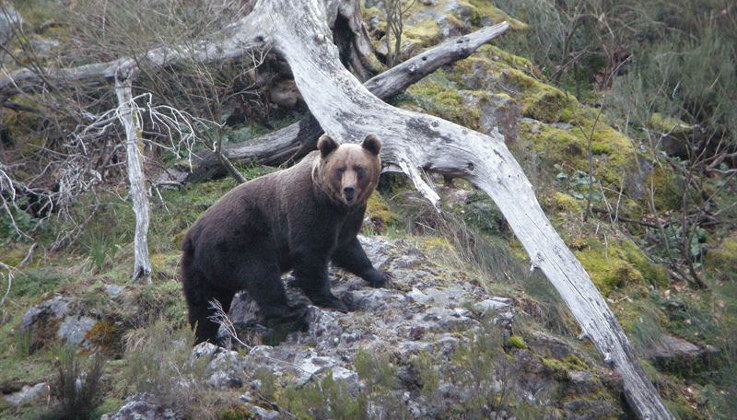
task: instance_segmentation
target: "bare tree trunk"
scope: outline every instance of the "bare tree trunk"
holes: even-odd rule
[[[132,88],[132,80],[136,71],[128,69],[120,69],[115,74],[115,88],[119,104],[117,115],[125,130],[126,136],[127,163],[130,186],[130,193],[133,203],[133,209],[135,214],[136,224],[134,243],[134,266],[132,276],[133,282],[143,278],[150,284],[152,271],[148,248],[147,237],[149,222],[149,204],[145,186],[145,177],[142,166],[140,149],[142,145],[140,137],[142,130],[138,116],[134,109],[135,105],[133,101]]]

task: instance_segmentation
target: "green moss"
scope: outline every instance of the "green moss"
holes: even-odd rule
[[[732,277],[737,277],[737,232],[726,238],[715,248],[709,250],[706,257],[706,267],[726,273]]]
[[[422,240],[419,244],[422,251],[427,254],[431,256],[438,255],[444,255],[455,254],[455,247],[450,242],[447,238],[440,236],[428,236],[422,238]]]
[[[158,279],[162,279],[166,278],[171,279],[175,278],[178,272],[179,262],[181,255],[177,249],[175,252],[163,253],[159,253],[151,255],[151,262],[153,271],[152,275]]]
[[[124,330],[118,325],[108,320],[100,320],[86,333],[86,338],[90,343],[103,352],[108,357],[117,358],[123,355],[123,346],[122,339]]]
[[[583,249],[575,252],[576,256],[583,265],[594,283],[605,297],[617,289],[628,288],[639,289],[644,295],[644,286],[647,284],[659,287],[667,286],[667,275],[664,269],[649,262],[635,245],[627,239],[608,238],[606,244],[601,243],[598,239],[591,238],[587,241],[587,246]]]
[[[527,24],[511,17],[506,13],[499,9],[493,6],[492,2],[484,0],[466,0],[473,8],[472,23],[476,26],[486,26],[504,21],[509,22],[511,30],[527,30]]]
[[[235,405],[237,406],[223,408],[217,411],[216,416],[217,420],[248,420],[253,418],[258,417],[243,405]]]
[[[579,200],[568,194],[556,191],[554,191],[551,200],[553,207],[564,212],[574,214],[579,214],[583,212],[583,208]]]
[[[671,168],[658,165],[653,170],[648,179],[648,187],[652,187],[654,205],[659,211],[678,210],[682,203],[683,190],[681,181]]]
[[[677,135],[690,134],[692,129],[692,126],[679,119],[673,117],[665,116],[662,114],[657,112],[652,114],[649,124],[650,128],[662,133],[668,133]]]
[[[513,54],[493,45],[486,45],[477,50],[484,57],[488,57],[495,61],[500,61],[518,70],[523,71],[533,76],[541,77],[542,73],[537,68],[531,61],[524,57]]]
[[[401,217],[392,210],[382,195],[375,191],[368,200],[365,216],[381,229],[385,229],[389,226],[395,226],[401,222]]]
[[[480,116],[479,106],[468,107],[470,102],[481,104],[489,101],[491,96],[488,92],[468,91],[461,91],[453,81],[449,80],[445,73],[441,71],[437,72],[410,87],[400,99],[417,106],[431,114],[457,123],[470,128],[478,128]]]
[[[630,139],[601,121],[594,126],[594,121],[586,116],[586,109],[580,106],[575,115],[569,119],[571,127],[567,128],[540,123],[521,122],[518,140],[521,147],[530,148],[540,156],[544,166],[550,171],[562,172],[569,177],[577,172],[585,174],[588,181],[589,166],[593,166],[593,181],[601,184],[608,190],[619,191],[630,184],[626,182],[627,174],[637,170],[637,161],[636,150]],[[589,181],[580,184],[576,191],[581,194],[588,194]],[[594,194],[601,195],[601,188],[594,184]],[[589,146],[592,150],[591,163],[589,159]]]
[[[558,89],[540,83],[533,85],[536,89],[522,100],[522,113],[523,115],[537,120],[547,122],[566,121],[570,120],[572,114],[571,107],[575,107],[579,104],[576,99],[570,95]],[[516,70],[508,70],[508,76],[511,76],[513,72],[518,72],[513,76],[518,79],[529,76]]]
[[[434,20],[429,18],[420,21],[411,25],[405,26],[403,34],[403,39],[409,42],[416,42],[421,43],[424,45],[433,43],[440,39],[441,34],[439,24]]]
[[[512,335],[507,339],[506,344],[508,346],[514,348],[521,349],[525,349],[528,347],[526,343],[522,337],[517,335]]]

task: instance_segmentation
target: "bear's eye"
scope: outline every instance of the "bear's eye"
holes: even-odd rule
[[[366,170],[365,168],[360,166],[356,166],[355,168],[354,166],[354,171],[356,172],[357,176],[359,179],[364,177],[366,172]]]
[[[340,167],[335,169],[335,174],[340,177],[341,176],[342,176],[346,169],[345,167]]]

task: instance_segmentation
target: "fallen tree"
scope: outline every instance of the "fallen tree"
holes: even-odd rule
[[[326,133],[344,142],[358,142],[371,132],[383,138],[382,158],[391,170],[406,172],[420,192],[435,204],[439,197],[422,173],[428,171],[466,179],[486,193],[495,201],[531,258],[533,268],[540,269],[556,288],[587,336],[602,355],[606,363],[613,367],[623,379],[626,398],[638,417],[644,419],[673,419],[641,367],[624,332],[586,272],[558,235],[545,216],[523,171],[506,147],[498,131],[485,135],[438,118],[392,107],[375,96],[341,63],[338,47],[334,44],[328,21],[352,4],[355,17],[357,2],[330,0],[261,0],[256,3],[251,14],[197,45],[188,53],[172,48],[162,48],[149,52],[147,59],[159,66],[174,63],[186,54],[189,59],[208,61],[232,58],[248,48],[270,48],[283,56],[292,70],[296,84],[315,119]],[[72,69],[34,76],[24,72],[16,80],[0,79],[0,93],[19,88],[25,90],[46,82],[51,77],[68,77],[78,81],[84,74],[109,78],[112,64],[118,72],[136,66],[133,60],[121,59],[112,63],[92,64],[77,72]],[[462,37],[455,42],[469,42]]]
[[[477,49],[507,31],[509,24],[505,22],[491,27],[486,27],[467,35],[450,39],[368,80],[364,85],[374,95],[383,100],[389,99],[444,65],[466,58]],[[237,144],[226,148],[222,151],[230,161],[245,161],[268,165],[278,165],[298,159],[316,148],[317,139],[323,130],[316,119],[310,115],[302,120],[249,141],[245,144]],[[227,172],[215,153],[203,155],[201,160],[187,179],[190,182],[198,182],[215,176],[224,176]]]

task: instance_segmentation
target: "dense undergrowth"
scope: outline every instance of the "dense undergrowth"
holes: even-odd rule
[[[713,26],[670,21],[679,17],[669,6],[663,19],[651,19],[635,34],[617,34],[635,57],[618,61],[610,40],[601,38],[599,25],[569,0],[560,11],[535,9],[528,1],[514,1],[506,9],[521,30],[497,46],[484,47],[471,57],[440,70],[393,99],[395,105],[431,113],[477,130],[485,130],[489,109],[501,109],[520,122],[509,146],[526,171],[549,218],[607,300],[642,359],[643,365],[676,417],[734,419],[737,407],[737,192],[728,158],[716,163],[712,157],[734,150],[735,71],[734,32],[715,30],[734,28],[734,7],[714,0],[705,7],[716,12]],[[68,382],[70,373],[86,372],[100,391],[81,404],[60,385],[48,404],[16,407],[0,401],[0,417],[34,418],[43,414],[64,419],[69,410],[95,417],[118,408],[125,397],[135,392],[156,392],[164,402],[196,401],[185,414],[192,418],[242,419],[251,415],[235,402],[239,395],[216,392],[199,383],[202,367],[186,363],[192,339],[178,277],[179,246],[185,229],[236,182],[226,179],[161,191],[161,197],[152,197],[150,249],[154,271],[152,285],[130,283],[134,218],[124,185],[109,185],[106,191],[87,192],[69,208],[69,219],[54,215],[41,221],[20,210],[0,214],[0,262],[15,269],[2,271],[2,293],[8,292],[0,311],[0,383],[5,390],[54,378]],[[502,344],[492,332],[475,347],[456,354],[457,368],[467,370],[470,379],[504,368],[506,350],[525,347],[525,335],[540,329],[571,338],[579,334],[578,327],[553,289],[539,273],[530,273],[524,252],[492,201],[458,179],[451,188],[434,179],[445,199],[441,215],[420,198],[404,178],[387,174],[369,205],[366,233],[410,240],[435,260],[481,275],[489,292],[514,297],[520,312],[519,337]],[[303,417],[359,418],[365,414],[367,401],[351,393],[330,377],[301,389],[277,388],[267,373],[254,370],[264,387],[260,397]],[[73,296],[80,310],[100,320],[87,336],[107,360],[104,365],[85,350],[76,356],[60,345],[54,324],[28,334],[19,332],[25,310],[58,294]],[[683,365],[657,366],[645,359],[664,333],[720,349],[714,358]],[[372,388],[392,390],[397,377],[384,355],[363,355],[355,362],[360,377]],[[509,16],[483,1],[461,2],[473,10],[467,24],[451,12],[450,22],[462,31]],[[441,38],[440,25],[410,21],[408,54]],[[21,148],[31,148],[36,121],[3,109],[3,123],[23,122]],[[439,378],[423,365],[431,363],[420,356],[415,360],[426,393],[431,399]],[[662,153],[663,132],[678,141],[686,141],[688,153],[674,156]],[[35,0],[17,8],[30,20],[41,22],[49,18]],[[536,418],[536,407],[511,403],[498,396],[498,406],[517,409],[518,418]],[[263,125],[248,123],[233,131],[233,137],[267,131]],[[703,127],[704,133],[694,145],[693,129],[679,139],[676,127]],[[60,237],[77,230],[83,220],[82,228],[62,250],[51,250]],[[407,416],[401,401],[382,401],[398,417]],[[249,179],[273,169],[241,166]],[[677,28],[684,37],[666,38],[661,23]],[[574,29],[545,38],[555,28],[570,23]],[[672,70],[677,67],[693,77],[679,79]],[[464,201],[451,200],[456,191],[467,191]],[[325,392],[341,405],[324,405]],[[108,293],[110,285],[125,287],[119,294]],[[381,17],[381,10],[372,7],[365,15]],[[19,238],[12,223],[31,235]],[[655,59],[677,49],[677,58]],[[583,343],[582,349],[597,358],[594,348]],[[470,406],[462,414],[472,416],[480,413]],[[558,361],[550,359],[550,368],[563,370]],[[381,24],[371,34],[378,40],[382,34]],[[162,160],[172,164],[178,156],[165,155]],[[593,2],[610,14],[607,2]],[[648,17],[659,10],[657,5],[649,5]],[[715,80],[704,76],[716,71],[721,77]]]

